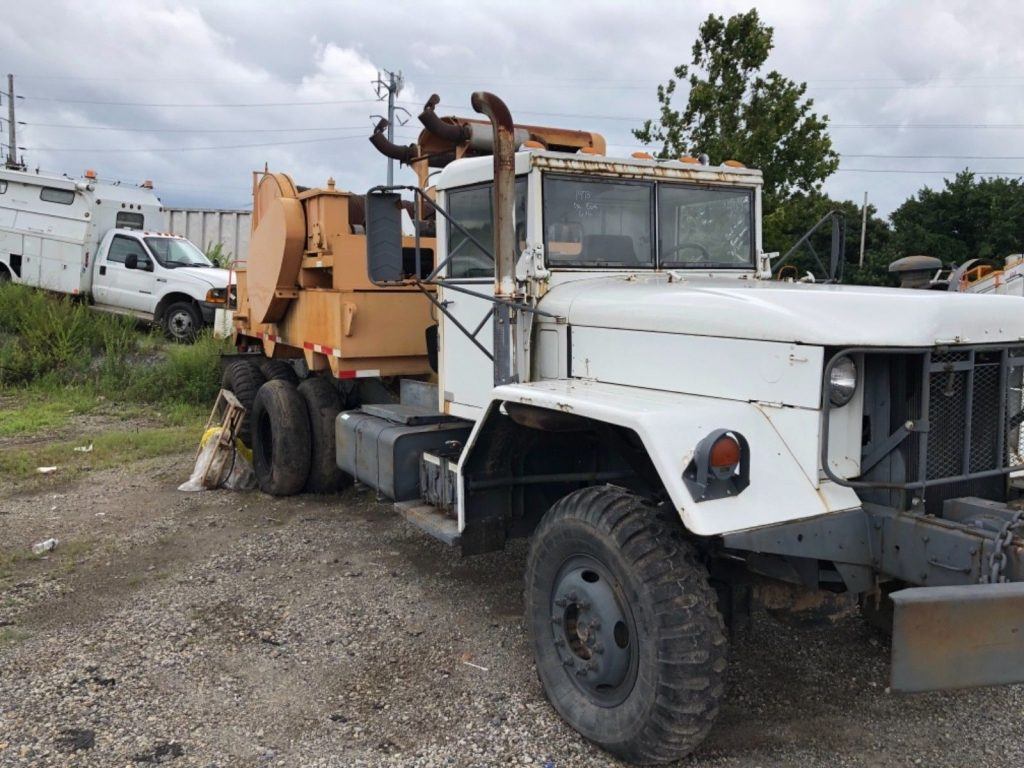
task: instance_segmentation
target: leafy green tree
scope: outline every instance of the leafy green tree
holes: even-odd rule
[[[729,17],[710,15],[701,25],[692,50],[692,63],[676,66],[673,78],[656,90],[660,111],[657,119],[647,121],[632,133],[644,144],[662,144],[658,154],[664,158],[707,153],[716,163],[733,157],[763,172],[766,211],[796,192],[813,193],[838,166],[839,159],[827,131],[828,117],[812,112],[813,100],[805,97],[806,84],[794,82],[774,70],[763,75],[762,69],[773,46],[773,28],[762,23],[756,9]],[[681,111],[672,104],[680,83],[689,84],[686,106]]]
[[[1024,183],[1018,179],[994,178],[978,178],[966,169],[951,180],[947,179],[943,190],[924,188],[901,205],[890,217],[894,228],[893,247],[897,257],[915,254],[932,255],[949,264],[959,264],[970,258],[1002,259],[1007,255],[1024,251]]]
[[[840,210],[845,216],[845,260],[843,283],[883,285],[892,284],[887,265],[895,258],[890,243],[892,235],[888,222],[877,215],[877,209],[869,205],[865,242],[865,262],[863,268],[858,267],[862,208],[853,201],[837,201],[817,191],[809,194],[797,193],[763,218],[763,242],[765,251],[784,254],[812,227],[833,210]],[[787,263],[793,265],[801,276],[810,271],[820,278],[821,272],[806,246],[801,246]],[[827,225],[810,237],[810,244],[827,267],[830,254],[831,228]]]

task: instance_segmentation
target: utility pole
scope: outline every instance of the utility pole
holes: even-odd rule
[[[378,98],[382,100],[386,97],[388,102],[387,117],[388,128],[387,137],[389,142],[394,143],[394,132],[396,116],[396,111],[404,112],[408,116],[408,111],[396,106],[395,101],[404,84],[402,72],[397,73],[386,70],[378,73],[377,79],[374,83]],[[394,182],[394,161],[391,157],[387,159],[387,185],[392,186]]]
[[[865,246],[866,232],[867,208],[868,200],[868,192],[865,190],[862,214],[862,221],[859,258],[859,267],[863,269],[864,263]]]
[[[6,163],[7,169],[20,169],[21,165],[17,159],[16,125],[15,116],[15,107],[14,78],[13,74],[8,74],[7,78],[8,84],[7,94],[8,100],[8,153]]]

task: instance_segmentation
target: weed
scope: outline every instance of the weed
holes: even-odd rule
[[[18,644],[27,638],[29,634],[26,630],[12,626],[0,628],[0,649],[7,647],[13,646]]]

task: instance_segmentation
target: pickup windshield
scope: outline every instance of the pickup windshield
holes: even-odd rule
[[[559,267],[651,268],[751,268],[753,264],[753,191],[749,189],[576,177],[546,176],[543,183],[545,248],[549,265]]]
[[[212,263],[206,257],[193,243],[185,239],[162,237],[146,237],[145,241],[157,260],[163,267],[171,269],[181,267],[213,267]]]

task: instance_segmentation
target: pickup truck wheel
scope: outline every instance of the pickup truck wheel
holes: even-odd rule
[[[693,546],[657,515],[656,510],[630,492],[611,486],[595,486],[576,491],[554,504],[534,533],[526,568],[526,618],[535,654],[537,672],[547,697],[562,717],[586,738],[627,761],[647,764],[674,761],[691,752],[706,737],[716,716],[724,689],[727,643],[715,593]]]
[[[240,425],[238,436],[246,446],[252,447],[252,412],[258,389],[265,383],[265,379],[259,368],[251,361],[243,359],[229,363],[224,370],[221,382],[221,388],[232,392],[246,410]]]
[[[335,443],[335,420],[341,409],[339,394],[333,385],[323,377],[314,376],[300,383],[297,390],[304,398],[309,415],[311,439],[311,452],[310,469],[305,488],[307,492],[323,494],[335,492],[351,484],[353,478],[338,468]]]
[[[299,385],[299,378],[291,364],[281,359],[261,358],[259,364],[260,369],[267,381],[276,380],[283,380],[295,386]]]
[[[268,381],[260,387],[255,399],[252,416],[254,474],[261,491],[276,496],[288,496],[298,493],[303,489],[310,470],[311,443],[309,417],[305,401],[294,386],[284,381]]]
[[[171,340],[181,343],[190,343],[194,341],[202,326],[201,316],[195,306],[186,302],[176,302],[167,307],[164,311],[162,319],[165,333]]]

